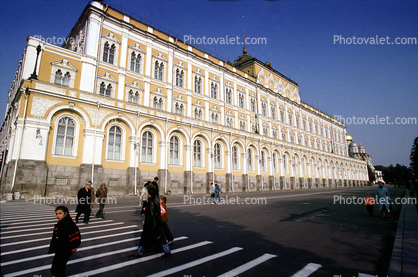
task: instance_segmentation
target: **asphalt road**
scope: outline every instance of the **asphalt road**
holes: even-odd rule
[[[173,254],[170,258],[159,258],[160,249],[148,249],[144,258],[138,259],[131,257],[139,239],[142,219],[136,198],[117,198],[115,203],[105,205],[106,220],[92,219],[89,225],[79,224],[83,240],[80,250],[72,256],[67,267],[67,274],[74,276],[144,276],[152,275],[157,276],[232,276],[231,269],[240,272],[239,276],[320,276],[357,277],[359,273],[386,277],[401,205],[394,203],[393,210],[388,219],[381,218],[376,205],[374,217],[369,216],[363,202],[366,192],[373,194],[376,187],[336,188],[290,191],[221,194],[223,205],[211,205],[207,195],[168,196],[169,226],[175,238],[179,238],[171,247]],[[2,271],[5,276],[50,276],[47,268],[53,257],[42,257],[48,251],[44,248],[18,252],[23,247],[40,247],[48,243],[49,233],[41,243],[30,239],[21,246],[12,243],[27,239],[18,236],[8,238],[9,234],[3,234],[15,224],[20,224],[17,216],[28,206],[8,203],[2,205]],[[405,190],[388,185],[392,201],[400,201]],[[27,269],[27,274],[13,275],[12,272],[22,272]],[[52,232],[53,221],[47,227]],[[12,221],[12,210],[17,213]],[[72,212],[76,206],[69,203]],[[25,259],[34,259],[29,264]],[[48,216],[53,220],[53,212]],[[106,224],[116,224],[110,228]],[[98,210],[95,206],[92,215]],[[52,212],[53,207],[47,206]],[[34,213],[36,208],[30,208]]]

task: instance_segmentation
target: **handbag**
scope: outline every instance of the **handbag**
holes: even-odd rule
[[[161,215],[163,215],[167,212],[166,211],[163,206],[162,203],[160,203]]]

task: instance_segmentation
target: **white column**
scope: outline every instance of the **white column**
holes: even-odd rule
[[[159,165],[159,169],[167,169],[168,157],[166,143],[166,141],[161,141],[159,142],[160,154]]]
[[[101,164],[102,158],[102,153],[106,151],[102,149],[105,133],[100,131],[97,131],[96,136],[95,135],[94,129],[85,129],[84,132],[84,141],[82,159],[82,163],[91,164],[93,163],[93,152],[94,154],[94,164]],[[96,148],[94,152],[94,146],[93,148],[94,142],[94,140],[96,140],[96,144],[95,142]]]

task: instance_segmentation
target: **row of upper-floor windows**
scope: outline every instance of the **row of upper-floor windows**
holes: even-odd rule
[[[322,126],[318,126],[316,122],[313,126],[311,120],[308,125],[311,132],[326,138],[331,138],[330,130]],[[110,97],[113,89],[112,84],[100,83],[99,92],[100,95]],[[139,102],[141,96],[141,92],[130,89],[127,94],[128,102],[137,103]],[[152,108],[163,109],[165,104],[164,102],[164,98],[156,96],[152,98]],[[174,112],[177,114],[184,115],[185,109],[185,103],[176,102],[174,106],[175,108]],[[194,108],[194,118],[201,120],[204,120],[204,109],[200,108]],[[210,117],[210,121],[213,123],[220,124],[220,112],[211,112]],[[234,116],[226,115],[226,127],[234,127]],[[240,120],[238,128],[245,131],[247,125],[245,120]],[[338,142],[342,142],[342,135],[334,131],[334,140]],[[263,125],[262,132],[263,136],[270,136],[269,128]],[[59,69],[56,75],[55,82],[57,85],[60,80],[62,74]],[[253,123],[251,126],[251,132],[258,132],[257,128],[257,124]],[[295,122],[298,129],[300,126],[300,117],[296,116]],[[302,118],[302,129],[306,131],[306,119]],[[277,131],[273,130],[271,135],[273,138],[277,138]],[[292,126],[292,114],[289,114],[289,121]],[[64,76],[69,76],[69,72]],[[67,81],[61,83],[68,83],[68,77]],[[282,137],[283,141],[287,139]],[[312,126],[315,128],[313,132]]]
[[[307,120],[305,116],[300,117],[299,113],[294,114],[290,109],[287,113],[288,114],[287,121],[285,119],[285,110],[280,107],[279,118],[276,119],[281,122],[305,131],[309,131],[317,135],[335,140],[337,142],[343,142],[343,135],[339,132],[333,131],[319,123],[317,121]],[[71,76],[70,72],[65,72],[64,77],[60,68],[55,73],[54,83],[63,86],[68,86]],[[143,92],[129,88],[126,95],[127,101],[133,103],[140,103]],[[99,86],[99,94],[107,97],[111,97],[114,90],[113,84],[102,81]],[[163,97],[155,96],[151,98],[153,108],[164,109],[165,105]],[[176,102],[174,105],[176,114],[184,115],[185,111],[185,103]],[[200,108],[194,108],[193,115],[195,119],[204,120],[204,109]],[[217,112],[211,112],[210,119],[212,123],[220,124],[220,114]],[[226,116],[226,127],[234,127],[234,118],[231,116]],[[216,97],[217,91],[217,84],[212,84],[212,96]],[[228,88],[226,90],[226,96],[227,100],[230,100],[232,93],[232,89]],[[246,130],[246,126],[245,121],[241,120],[239,123],[239,129]],[[272,118],[275,119],[276,106],[271,106]],[[262,115],[265,115],[266,103],[262,102]],[[244,97],[243,93],[239,93],[240,103],[244,102]],[[263,128],[263,135],[269,136],[265,126]],[[251,106],[253,111],[255,99],[251,98]],[[255,125],[253,125],[251,131],[257,131]],[[275,137],[274,130],[271,137]]]
[[[77,152],[76,150],[77,140],[77,128],[75,120],[71,117],[63,116],[58,120],[54,142],[55,140],[54,154],[62,156],[75,156]],[[124,139],[125,135],[122,126],[114,125],[107,130],[106,151],[104,151],[107,160],[124,160],[124,148],[125,150]],[[156,137],[152,131],[144,131],[141,137],[140,152],[140,162],[145,163],[156,163]],[[182,157],[183,153],[181,137],[174,135],[169,138],[169,165],[182,165]],[[201,140],[196,139],[193,143],[193,166],[198,167],[205,167],[205,148]],[[215,143],[213,150],[213,168],[220,169],[224,168],[223,154],[225,151],[221,143]],[[231,154],[232,166],[233,170],[240,170],[240,153],[238,147],[233,146]],[[255,169],[255,156],[252,149],[248,149],[246,161],[248,168],[250,171]],[[267,153],[261,150],[260,165],[261,171],[267,172]],[[283,155],[283,167],[285,174],[289,173],[290,167],[289,161],[287,155]],[[278,157],[276,153],[273,153],[272,160],[274,173],[278,173]],[[303,170],[305,175],[305,161],[302,159]]]

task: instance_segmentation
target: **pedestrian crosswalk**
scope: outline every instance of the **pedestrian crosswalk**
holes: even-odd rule
[[[167,263],[159,262],[158,268],[154,264],[162,258],[160,253],[151,252],[140,258],[133,258],[132,255],[136,249],[142,230],[143,225],[108,219],[101,219],[91,218],[90,224],[78,224],[82,237],[82,244],[71,258],[67,264],[67,275],[73,277],[96,276],[166,276],[180,274],[184,276],[244,276],[248,272],[278,258],[277,255],[271,253],[253,254],[251,250],[238,246],[224,246],[218,242],[184,236],[175,237],[176,244],[171,248],[172,254]],[[54,254],[47,254],[53,227],[57,220],[54,215],[54,207],[46,205],[20,202],[22,203],[6,203],[1,205],[1,265],[3,276],[50,276],[49,271]],[[323,266],[318,264],[310,263],[303,268],[294,271],[293,277],[308,277]],[[206,272],[212,263],[219,260],[232,262],[226,262],[214,272]],[[198,271],[199,275],[191,274]]]

